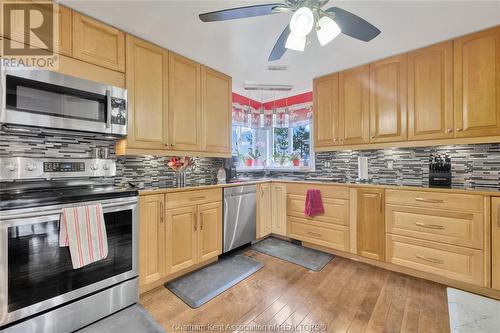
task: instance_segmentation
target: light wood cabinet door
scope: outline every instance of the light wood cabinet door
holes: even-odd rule
[[[201,133],[200,82],[200,65],[197,63],[174,53],[170,52],[169,57],[169,120],[170,142],[171,148],[175,150],[188,151],[199,151],[201,147]]]
[[[500,26],[454,40],[454,77],[455,115],[456,137],[496,136],[500,134]]]
[[[272,205],[271,224],[272,233],[279,235],[286,236],[286,219],[287,211],[286,204],[287,206],[286,184],[271,184],[271,207]]]
[[[190,267],[197,263],[197,238],[198,232],[197,209],[197,205],[186,207],[166,210],[166,238],[167,266],[168,273],[174,273]]]
[[[127,142],[127,146],[133,148],[160,149],[166,149],[168,145],[168,51],[137,38],[127,35],[126,85],[128,92],[128,112],[129,118]]]
[[[231,154],[232,98],[232,81],[230,77],[206,67],[202,65],[201,69],[202,95],[201,103],[202,107],[202,123],[203,139],[202,150],[207,152],[218,153],[229,155]]]
[[[365,65],[339,73],[339,127],[340,145],[348,145],[369,143],[369,111],[369,66]]]
[[[272,230],[272,217],[271,208],[272,210],[271,201],[271,184],[259,184],[257,194],[257,238],[261,238],[271,234]]]
[[[202,262],[212,258],[216,257],[222,253],[222,207],[221,202],[217,202],[208,204],[200,205],[198,207],[199,230],[198,237],[198,262]]]
[[[339,136],[338,131],[338,74],[335,74],[314,80],[313,95],[313,107],[314,131],[313,129],[315,146],[318,147],[329,147],[333,145],[337,145]]]
[[[141,196],[139,200],[140,222],[139,265],[139,285],[143,286],[156,281],[160,279],[166,275],[165,231],[164,214],[164,194],[154,195]]]
[[[78,59],[121,72],[125,72],[125,36],[124,32],[94,19],[73,11],[73,56]]]
[[[442,139],[454,137],[453,114],[453,41],[448,41],[443,43],[438,44],[408,53],[408,140]]]
[[[407,55],[405,54],[375,62],[370,65],[370,142],[374,143],[402,141],[407,139]]]
[[[492,276],[492,287],[495,289],[500,290],[500,198],[492,198],[492,235],[492,270],[491,268]]]
[[[384,189],[358,189],[356,206],[357,210],[357,254],[371,259],[383,261],[385,258],[385,233],[384,210]]]
[[[72,12],[69,8],[53,3],[31,3],[27,1],[24,3],[13,4],[13,6],[21,6],[25,4],[30,4],[30,8],[41,11],[43,17],[47,17],[52,10],[58,16],[53,19],[57,20],[58,27],[55,32],[52,25],[43,25],[38,28],[35,35],[32,39],[28,30],[24,28],[24,11],[15,11],[11,12],[11,28],[10,33],[5,32],[5,37],[15,41],[39,48],[52,50],[57,53],[70,56],[72,52]],[[43,41],[49,39],[53,41],[52,48]]]

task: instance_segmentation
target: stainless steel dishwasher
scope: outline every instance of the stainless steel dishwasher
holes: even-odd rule
[[[242,185],[238,186],[224,188],[224,216],[223,235],[224,239],[223,246],[223,252],[225,253],[231,250],[256,240],[256,185]]]

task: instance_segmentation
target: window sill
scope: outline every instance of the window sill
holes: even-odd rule
[[[291,172],[306,173],[313,172],[315,171],[314,167],[270,167],[258,166],[256,167],[237,167],[236,170],[238,172],[256,172],[269,171],[274,172],[278,171],[287,172]]]

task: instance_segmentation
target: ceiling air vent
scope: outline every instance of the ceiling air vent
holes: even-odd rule
[[[270,71],[285,71],[289,69],[289,66],[285,65],[270,65],[266,68]]]

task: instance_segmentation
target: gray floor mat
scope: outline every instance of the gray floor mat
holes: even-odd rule
[[[243,255],[235,255],[222,259],[216,263],[189,274],[164,285],[188,305],[193,308],[197,308],[206,303],[254,273],[264,266],[261,262]]]
[[[135,333],[167,333],[140,304],[136,304],[120,311],[86,327],[80,330],[76,331],[76,333]]]
[[[335,256],[327,253],[297,245],[290,242],[270,237],[253,245],[252,248],[259,252],[302,266],[311,270],[318,271],[322,270]]]

